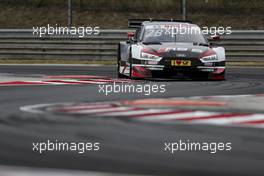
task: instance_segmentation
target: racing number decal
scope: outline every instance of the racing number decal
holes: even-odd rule
[[[163,32],[163,31],[164,30],[160,29],[156,31],[154,35],[156,37],[161,36]]]
[[[171,66],[191,66],[191,61],[189,60],[171,60]]]
[[[146,34],[146,38],[151,37],[158,37],[162,35],[163,31],[163,29],[157,29],[159,30],[150,29],[152,30],[147,30],[145,36]]]

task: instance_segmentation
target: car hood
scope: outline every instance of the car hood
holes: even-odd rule
[[[142,52],[145,52],[158,55],[164,57],[168,57],[187,58],[200,58],[201,54],[209,50],[213,50],[210,47],[206,46],[194,45],[196,44],[190,43],[162,43],[160,44],[142,44]]]

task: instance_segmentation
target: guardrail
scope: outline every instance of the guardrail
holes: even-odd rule
[[[110,60],[115,59],[116,55],[117,45],[119,41],[126,40],[126,33],[131,30],[101,30],[99,35],[86,36],[82,38],[77,36],[55,35],[47,35],[40,37],[32,34],[33,31],[29,29],[0,29],[0,59],[68,59],[91,60]],[[264,61],[264,30],[234,30],[231,35],[225,35],[221,41],[217,42],[218,45],[226,47],[227,61]]]

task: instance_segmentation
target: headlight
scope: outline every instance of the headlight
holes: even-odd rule
[[[147,59],[145,60],[149,59],[154,60],[152,59],[159,60],[161,59],[161,57],[156,55],[143,52],[141,52],[141,58],[143,59]]]
[[[218,61],[218,57],[215,53],[214,55],[206,56],[201,58],[202,63],[203,62],[207,62]]]

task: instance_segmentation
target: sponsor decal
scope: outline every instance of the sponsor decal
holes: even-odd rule
[[[187,51],[189,49],[187,48],[176,48],[177,51]]]
[[[171,60],[171,66],[191,66],[191,61],[189,60]]]
[[[157,65],[158,63],[158,61],[148,61],[146,62],[150,65]]]
[[[186,54],[176,54],[176,57],[186,57]]]
[[[213,66],[215,64],[211,62],[207,62],[209,63],[204,63],[205,66]]]
[[[205,62],[218,61],[218,56],[215,54],[216,55],[212,55],[201,58],[202,61]]]
[[[203,68],[205,69],[201,69],[201,71],[209,72],[213,72],[215,70],[212,68]]]
[[[176,51],[186,51],[189,49],[187,48],[182,48],[178,47],[180,48],[168,47],[166,49],[165,47],[165,52]]]
[[[204,52],[200,49],[192,49],[191,52],[201,53]]]

